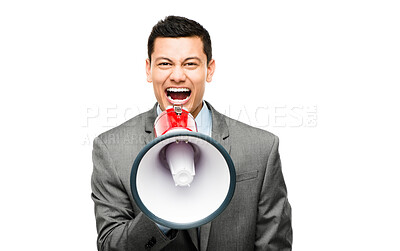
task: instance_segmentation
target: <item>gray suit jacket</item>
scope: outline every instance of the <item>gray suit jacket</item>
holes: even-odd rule
[[[93,153],[92,198],[95,204],[95,213],[98,236],[98,250],[203,250],[291,250],[292,242],[291,210],[283,177],[278,149],[278,137],[268,132],[254,128],[218,113],[211,105],[207,103],[212,115],[212,137],[217,141],[228,151],[235,165],[237,177],[235,193],[228,207],[214,220],[200,228],[199,241],[195,229],[175,231],[176,235],[167,237],[159,229],[149,218],[140,211],[133,198],[130,189],[130,174],[132,165],[137,155],[144,146],[154,138],[153,126],[156,116],[156,106],[151,110],[137,116],[121,125],[102,134],[94,140]]]

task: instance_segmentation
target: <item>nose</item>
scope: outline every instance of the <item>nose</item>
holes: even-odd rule
[[[180,82],[184,82],[186,80],[186,76],[185,72],[183,68],[179,66],[174,66],[170,75],[170,79],[171,81],[179,83]]]

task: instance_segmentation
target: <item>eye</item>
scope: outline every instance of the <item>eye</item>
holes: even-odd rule
[[[195,68],[199,65],[197,63],[193,62],[187,62],[189,63],[185,63],[184,66],[191,69]]]
[[[173,65],[169,62],[161,62],[156,65],[161,69],[168,69]]]

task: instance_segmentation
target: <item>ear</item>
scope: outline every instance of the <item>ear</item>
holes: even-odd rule
[[[207,82],[211,82],[212,80],[213,75],[215,70],[215,61],[216,60],[212,59],[211,60],[208,64],[207,69],[207,73],[206,80]]]
[[[149,59],[146,59],[146,68],[147,82],[151,83],[152,82],[151,67],[151,63]]]

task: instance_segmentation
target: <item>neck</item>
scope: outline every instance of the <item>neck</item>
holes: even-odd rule
[[[204,104],[203,100],[200,106],[199,106],[191,113],[194,118],[196,118],[199,113],[201,110],[203,106],[203,102]]]

